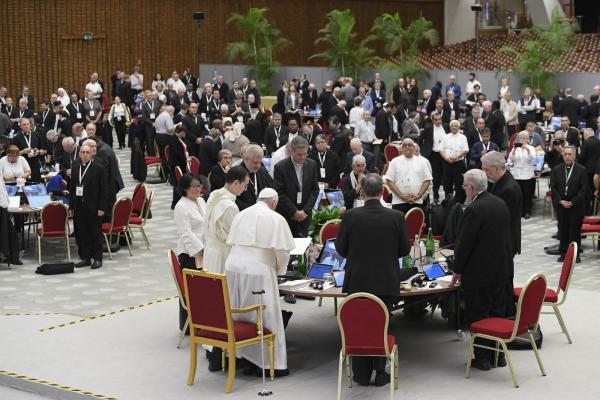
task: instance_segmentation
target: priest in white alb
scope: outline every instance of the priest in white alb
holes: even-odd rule
[[[278,194],[274,189],[265,188],[259,194],[257,203],[237,214],[233,221],[227,241],[231,249],[225,265],[225,271],[228,281],[231,307],[242,308],[259,303],[259,297],[251,292],[264,290],[263,302],[266,306],[262,318],[264,327],[276,334],[275,351],[275,369],[276,376],[288,375],[285,334],[279,294],[277,276],[285,274],[289,260],[290,251],[295,247],[293,237],[286,220],[275,211],[278,200]],[[263,365],[259,345],[254,345],[237,350],[237,355],[250,363],[250,367],[260,372],[260,368],[269,368],[266,345],[264,359],[267,365]],[[256,313],[234,314],[234,320],[256,323]]]

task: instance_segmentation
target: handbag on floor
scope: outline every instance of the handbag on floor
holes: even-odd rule
[[[38,274],[47,275],[52,275],[70,273],[74,272],[74,262],[57,262],[53,263],[45,263],[41,265],[34,271]]]

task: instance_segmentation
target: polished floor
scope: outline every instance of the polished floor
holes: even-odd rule
[[[187,345],[176,350],[176,292],[166,256],[167,250],[175,246],[176,232],[170,208],[172,188],[165,184],[147,185],[155,194],[152,219],[146,226],[152,249],[146,249],[139,235],[134,238],[133,256],[129,256],[125,248],[114,254],[111,261],[106,254],[103,268],[97,270],[81,269],[72,274],[53,276],[36,275],[37,260],[31,239],[23,255],[24,266],[0,267],[0,337],[0,370],[19,374],[118,399],[221,398],[226,378],[221,374],[209,374],[202,356],[194,387],[185,386],[189,356]],[[600,253],[591,249],[591,242],[586,240],[581,264],[577,264],[572,284],[574,291],[566,305],[565,318],[575,342],[568,346],[553,316],[543,316],[545,340],[542,352],[549,376],[541,378],[531,352],[516,352],[515,361],[521,389],[512,389],[508,370],[495,370],[488,373],[475,373],[468,382],[463,377],[467,341],[457,341],[455,333],[437,313],[431,319],[414,321],[399,314],[393,318],[393,328],[400,345],[400,389],[396,398],[414,399],[435,397],[460,398],[467,392],[482,398],[523,398],[537,392],[556,399],[569,395],[584,399],[594,397],[589,388],[599,354],[595,334],[600,326],[596,319],[588,319],[593,305],[600,300]],[[337,373],[337,354],[339,350],[339,336],[331,302],[326,300],[320,309],[314,302],[300,301],[297,305],[285,307],[295,312],[287,332],[290,376],[268,384],[278,398],[334,397]],[[542,199],[537,199],[532,219],[523,222],[523,253],[516,258],[516,283],[523,283],[533,274],[543,272],[553,286],[557,284],[561,264],[543,252],[543,246],[554,243],[550,237],[557,229],[548,212],[542,217]],[[260,387],[260,381],[238,374],[234,391],[229,397],[244,399],[255,396]],[[42,242],[42,261],[64,260],[62,241],[55,239]],[[129,151],[117,151],[126,187],[120,195],[130,196],[135,184],[129,173]],[[355,388],[345,392],[345,398],[386,398],[388,389]],[[0,386],[0,399],[34,399],[45,398]],[[53,398],[75,398],[73,394],[59,394],[41,390],[37,392]],[[0,378],[0,384],[16,386],[8,381]],[[46,329],[67,323],[62,328]]]

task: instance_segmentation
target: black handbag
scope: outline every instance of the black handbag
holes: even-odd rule
[[[39,266],[36,270],[36,274],[49,275],[53,275],[69,273],[74,273],[74,262],[57,262],[55,263],[45,263]]]

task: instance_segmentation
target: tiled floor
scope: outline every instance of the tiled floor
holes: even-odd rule
[[[149,190],[153,190],[155,195],[152,211],[153,217],[146,226],[152,249],[147,250],[139,234],[135,237],[133,245],[133,256],[129,256],[125,248],[113,255],[113,261],[106,255],[103,268],[93,271],[88,268],[79,269],[73,274],[50,276],[38,275],[34,273],[37,263],[32,239],[23,256],[24,265],[7,268],[5,264],[0,266],[0,313],[42,313],[47,312],[85,316],[95,315],[143,303],[160,298],[175,295],[176,291],[167,260],[167,250],[176,245],[176,230],[171,209],[172,189],[168,184],[148,184]],[[543,251],[543,246],[555,243],[550,237],[555,231],[555,223],[551,220],[548,212],[542,217],[542,199],[536,199],[533,218],[523,222],[523,253],[515,259],[516,283],[522,283],[535,273],[544,272],[548,278],[550,285],[554,286],[558,280],[561,264],[556,261],[557,256],[546,255]],[[572,284],[580,289],[597,289],[600,283],[600,253],[591,250],[591,241],[585,242],[582,263],[578,264]],[[126,187],[119,196],[130,196],[136,183],[129,173],[129,150],[117,150]],[[52,239],[42,242],[43,261],[64,260],[62,240]],[[77,255],[73,239],[71,253]],[[154,170],[149,172],[149,179],[153,179]],[[546,193],[543,186],[540,193]]]

